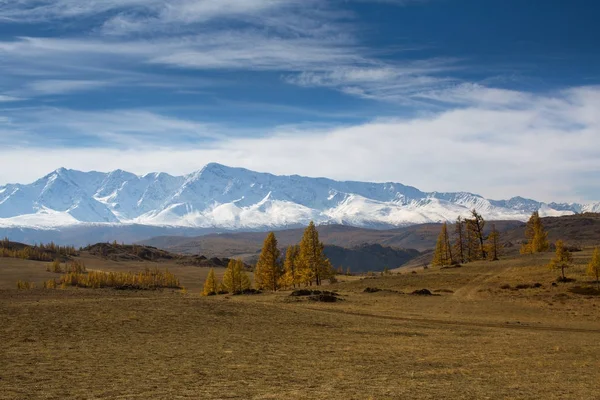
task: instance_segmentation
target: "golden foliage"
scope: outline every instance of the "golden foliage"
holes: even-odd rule
[[[27,290],[34,289],[35,287],[35,283],[31,282],[28,282],[20,280],[18,281],[17,282],[17,289],[22,290]]]
[[[222,287],[222,291],[233,294],[238,294],[243,292],[246,290],[251,288],[251,283],[249,278],[247,274],[244,270],[244,264],[242,260],[236,259],[230,260],[226,271],[223,277]]]
[[[596,247],[593,254],[592,258],[589,264],[588,265],[587,272],[589,276],[595,277],[596,281],[596,282],[600,287],[600,248]]]
[[[133,289],[146,290],[164,288],[181,288],[179,281],[169,270],[162,271],[156,268],[151,270],[147,268],[145,271],[137,273],[91,271],[86,274],[77,272],[70,272],[60,277],[59,284],[63,287],[69,286],[89,288],[102,288]]]
[[[299,248],[298,244],[293,246],[289,246],[286,250],[284,265],[284,272],[280,279],[280,287],[286,288],[295,287],[300,284],[299,261]]]
[[[280,253],[277,240],[273,232],[270,232],[266,237],[256,266],[254,275],[255,285],[257,289],[266,289],[274,291],[277,291],[280,285],[280,279],[283,274],[282,266],[279,259],[280,257]]]
[[[433,266],[444,266],[453,264],[452,250],[448,233],[447,227],[447,223],[445,221],[442,225],[440,233],[437,240],[433,258],[432,263]]]
[[[534,211],[527,223],[525,233],[527,242],[522,245],[520,251],[521,254],[530,254],[548,251],[549,247],[548,238],[547,240],[548,233],[544,229],[541,219],[540,219],[538,211]]]
[[[556,251],[555,255],[549,264],[549,268],[554,269],[561,269],[562,278],[565,279],[565,268],[572,266],[572,255],[570,251],[565,247],[562,240],[558,240],[556,243]]]
[[[49,272],[60,273],[83,273],[87,272],[87,270],[84,263],[81,261],[74,260],[66,262],[64,268],[62,266],[60,260],[55,260],[45,269]]]
[[[215,295],[218,293],[218,286],[213,267],[211,268],[206,279],[204,283],[202,295],[204,296],[208,296]]]
[[[52,279],[51,280],[45,281],[43,285],[43,288],[46,289],[55,289],[57,286],[56,280]]]
[[[77,252],[75,248],[71,246],[58,246],[52,242],[48,244],[43,244],[32,246],[24,246],[18,249],[16,244],[10,242],[8,238],[4,238],[3,240],[0,240],[0,258],[17,258],[36,261],[53,261],[57,256],[66,257],[77,255]]]
[[[335,272],[330,262],[324,255],[324,244],[320,242],[318,232],[312,220],[305,230],[299,246],[298,263],[298,270],[300,282],[306,285],[311,285],[314,281],[317,286],[321,284],[323,280],[331,277]]]

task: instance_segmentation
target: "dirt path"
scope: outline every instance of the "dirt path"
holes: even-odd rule
[[[467,321],[451,320],[428,318],[419,318],[395,316],[390,316],[367,313],[310,307],[305,308],[312,311],[363,317],[387,320],[412,322],[432,324],[472,327],[494,328],[520,330],[559,332],[585,333],[600,334],[600,329],[574,328],[566,327],[535,325],[516,323],[487,322]]]
[[[501,275],[513,269],[512,267],[507,267],[500,270],[494,270],[490,272],[479,275],[472,280],[472,281],[456,290],[455,291],[453,297],[456,299],[462,299],[471,300],[475,299],[478,291],[482,289],[485,284],[492,280],[499,275]]]

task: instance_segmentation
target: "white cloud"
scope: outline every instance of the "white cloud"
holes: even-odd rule
[[[46,95],[51,94],[62,94],[80,91],[84,91],[96,88],[107,86],[107,82],[103,81],[85,80],[65,80],[63,79],[59,80],[55,79],[53,80],[40,80],[32,82],[27,85],[27,88],[33,92]]]
[[[15,129],[19,129],[20,143],[34,147],[42,142],[46,143],[51,147],[77,143],[81,146],[114,147],[127,148],[159,146],[165,146],[169,143],[176,143],[204,141],[222,139],[221,128],[215,124],[201,123],[195,121],[179,119],[142,110],[80,111],[55,108],[36,108],[24,110],[9,110],[11,124]],[[4,140],[0,136],[0,144]],[[5,145],[11,142],[7,141]]]
[[[429,191],[449,191],[468,190],[493,198],[505,198],[517,195],[549,201],[583,200],[575,194],[595,185],[596,201],[600,196],[600,187],[589,180],[589,173],[600,170],[600,122],[592,110],[600,107],[600,88],[586,87],[546,96],[534,96],[529,106],[520,109],[499,106],[492,108],[467,107],[416,118],[379,121],[354,126],[306,130],[282,128],[257,138],[223,137],[208,141],[157,143],[139,141],[136,146],[113,148],[54,148],[52,152],[39,148],[13,148],[0,150],[0,181],[30,181],[60,166],[86,170],[108,170],[120,168],[139,173],[163,171],[175,174],[188,173],[211,161],[281,174],[298,174],[356,180],[397,181]],[[144,115],[147,124],[137,127],[138,118],[120,118],[121,132],[140,131],[152,125],[160,125],[161,118]],[[196,131],[196,125],[187,121],[167,120],[162,127],[167,131],[171,125],[180,123],[182,133]],[[14,170],[11,166],[24,159],[31,160],[27,169]],[[91,120],[100,121],[106,116],[99,115]],[[90,114],[80,117],[89,121]],[[161,127],[153,132],[160,136]]]
[[[286,82],[299,85],[328,87],[354,96],[385,101],[406,102],[411,93],[437,90],[448,78],[441,75],[457,67],[452,60],[431,60],[404,62],[382,62],[367,48],[362,48],[352,33],[355,16],[339,8],[340,3],[317,0],[113,0],[96,1],[66,0],[21,0],[0,8],[0,18],[23,22],[54,22],[63,18],[93,17],[85,35],[74,37],[23,37],[0,42],[1,72],[13,77],[11,90],[18,94],[23,88],[23,77],[32,75],[49,82],[72,81],[72,88],[77,91],[97,89],[103,85],[85,85],[84,82],[100,81],[115,86],[139,86],[141,82],[123,77],[151,65],[167,68],[228,71],[279,71]],[[223,23],[223,19],[236,20],[233,24]]]
[[[11,21],[29,23],[68,18],[91,16],[109,12],[124,12],[144,14],[175,22],[205,20],[225,15],[243,13],[250,13],[292,2],[288,0],[19,0],[3,2],[0,11],[0,18]]]
[[[21,101],[22,99],[17,97],[5,95],[0,94],[0,103],[5,102],[10,102]]]

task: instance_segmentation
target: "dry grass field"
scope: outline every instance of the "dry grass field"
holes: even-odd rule
[[[315,303],[290,297],[288,292],[247,296],[200,297],[198,293],[207,269],[161,264],[177,274],[188,291],[120,291],[104,289],[16,290],[16,279],[42,281],[56,275],[45,271],[45,263],[0,259],[0,399],[480,399],[600,399],[600,297],[575,294],[568,289],[589,282],[583,267],[591,252],[574,253],[578,264],[566,274],[576,279],[574,283],[550,285],[559,274],[544,267],[552,254],[530,257],[516,257],[494,263],[472,263],[456,269],[415,269],[382,277],[366,278],[350,277],[327,288],[339,291],[342,301],[335,303]],[[146,267],[144,263],[123,263],[87,258],[88,269],[123,271]],[[408,293],[421,288],[431,289],[437,296],[416,296]],[[516,290],[516,285],[540,283],[542,287]],[[376,293],[364,293],[366,287],[383,289]]]

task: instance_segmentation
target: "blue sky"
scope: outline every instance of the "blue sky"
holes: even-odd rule
[[[543,200],[574,201],[600,200],[600,185],[592,180],[600,173],[600,96],[599,5],[596,1],[420,0],[0,0],[0,183],[30,181],[60,166],[85,170],[125,169],[138,173],[162,171],[178,174],[190,172],[211,161],[269,172],[372,181],[397,181],[431,191],[472,191],[497,199],[520,195]]]

